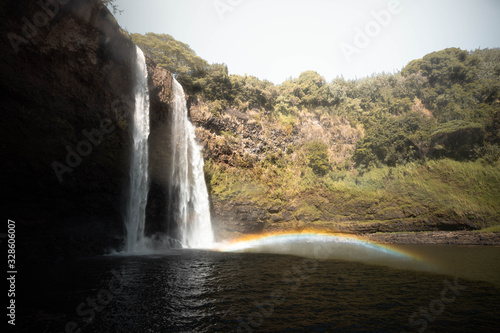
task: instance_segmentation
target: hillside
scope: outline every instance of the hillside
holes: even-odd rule
[[[500,218],[500,49],[467,51],[452,48],[432,53],[411,62],[400,73],[390,74],[383,73],[358,80],[336,79],[328,83],[319,73],[308,71],[279,85],[250,76],[229,75],[225,64],[209,64],[197,56],[189,47],[167,35],[148,34],[144,36],[132,33],[132,39],[158,64],[175,73],[189,95],[191,117],[197,126],[197,135],[204,148],[206,175],[213,203],[214,221],[221,235],[236,232],[248,232],[294,228],[320,228],[356,232],[448,230],[477,229],[499,224]]]

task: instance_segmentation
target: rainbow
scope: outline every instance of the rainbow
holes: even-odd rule
[[[368,262],[385,261],[389,260],[410,261],[421,261],[422,259],[418,256],[391,245],[380,244],[355,235],[323,232],[315,230],[307,230],[298,232],[294,231],[290,232],[268,233],[247,236],[231,241],[219,244],[215,250],[223,252],[256,252],[275,253],[292,254],[315,258],[316,259],[341,259]]]

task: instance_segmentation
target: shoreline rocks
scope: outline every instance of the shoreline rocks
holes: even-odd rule
[[[364,234],[363,237],[375,242],[385,244],[413,244],[442,245],[477,245],[500,246],[500,233],[493,232],[491,233],[486,233],[466,231],[430,231],[432,232],[404,233],[386,233]]]

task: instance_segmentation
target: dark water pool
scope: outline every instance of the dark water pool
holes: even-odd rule
[[[474,265],[481,267],[479,255],[492,257],[487,262],[485,272],[493,271],[490,277],[483,278],[470,272],[460,277],[461,268],[446,268],[444,273],[408,270],[339,260],[318,260],[286,255],[246,253],[225,253],[189,250],[170,251],[163,254],[142,256],[108,256],[88,259],[24,271],[25,276],[20,287],[24,290],[17,300],[17,332],[358,332],[497,332],[500,306],[500,288],[495,279],[499,267],[493,267],[498,259],[498,248],[476,248],[476,258],[456,259],[462,266],[476,272]],[[439,263],[454,266],[444,255]],[[429,255],[436,252],[436,248],[425,247]]]

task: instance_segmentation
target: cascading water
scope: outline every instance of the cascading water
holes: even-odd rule
[[[185,95],[182,87],[174,78],[173,83],[173,94],[174,98],[172,103],[173,109],[169,116],[171,136],[171,167],[169,176],[170,184],[170,198],[176,198],[170,201],[170,211],[174,220],[178,226],[178,236],[183,247],[194,248],[208,248],[213,246],[214,237],[211,223],[208,194],[203,171],[204,162],[201,151],[201,146],[197,143],[195,135],[195,128],[188,118],[188,113]]]
[[[130,253],[139,250],[143,245],[144,239],[145,215],[149,187],[148,164],[148,139],[150,131],[149,110],[150,105],[149,101],[148,78],[147,67],[145,57],[141,49],[136,46],[136,55],[137,53],[135,76],[135,110],[133,118],[133,146],[131,156],[130,185],[127,205],[126,210],[125,225],[127,233],[125,251]]]

